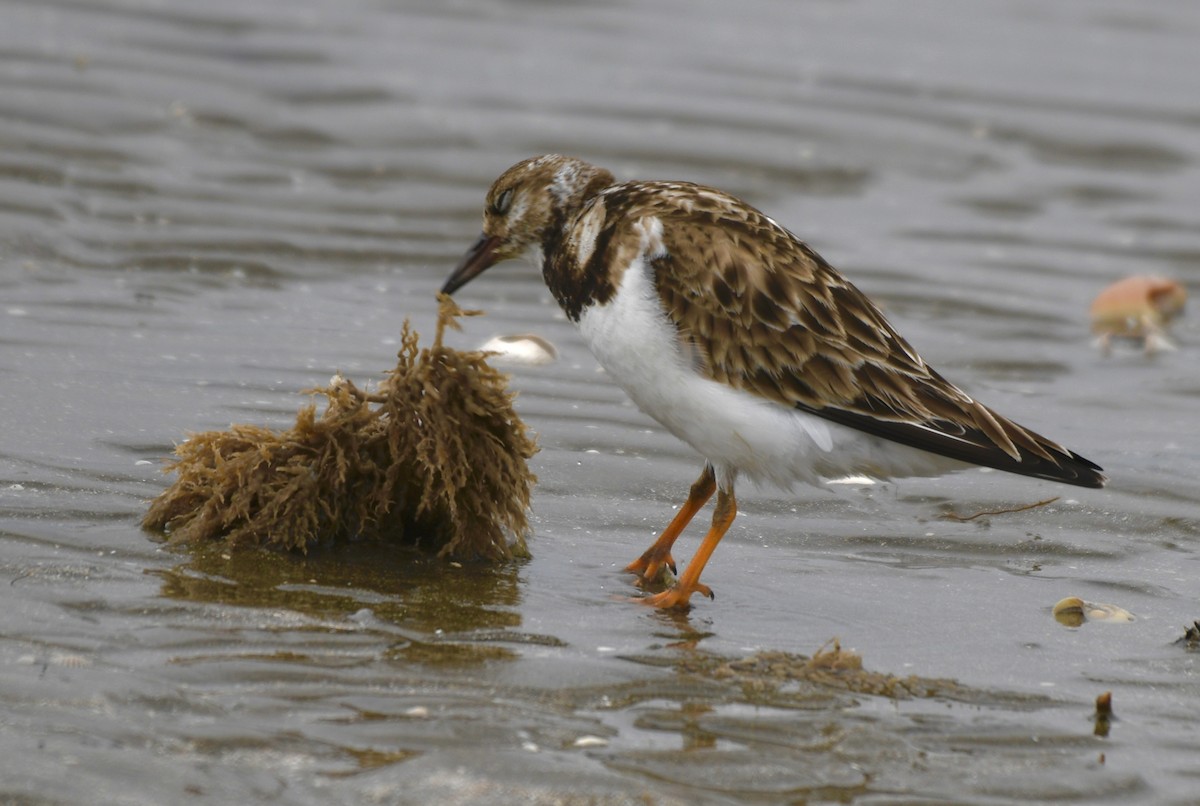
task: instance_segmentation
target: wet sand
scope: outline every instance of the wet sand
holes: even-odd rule
[[[7,426],[0,461],[0,800],[20,802],[552,803],[1045,802],[1187,803],[1196,800],[1196,654],[1174,642],[1200,613],[1196,320],[1186,312],[1171,330],[1179,349],[1149,358],[1130,345],[1105,358],[1091,345],[1086,307],[1101,287],[1132,272],[1200,281],[1200,150],[1195,99],[1197,13],[1187,6],[960,4],[674,3],[629,7],[482,3],[91,2],[4,2],[0,41],[0,414]],[[556,363],[510,369],[521,415],[539,436],[530,560],[497,568],[459,567],[368,546],[290,556],[164,545],[137,529],[147,502],[166,486],[161,462],[187,433],[245,422],[282,426],[335,371],[367,381],[393,365],[403,319],[432,336],[437,287],[475,236],[485,187],[515,159],[549,150],[578,154],[627,177],[679,178],[714,184],[744,197],[802,236],[874,298],[933,366],[993,407],[1104,465],[1113,482],[1098,492],[980,471],[884,484],[740,491],[741,514],[704,575],[717,594],[680,617],[629,604],[637,591],[620,569],[644,549],[683,499],[701,460],[635,409],[600,371],[530,266],[499,266],[458,294],[463,305],[487,310],[453,339],[472,348],[499,334],[534,332],[558,348]],[[1135,621],[1063,627],[1051,611],[1067,595],[1127,609]],[[812,674],[805,662],[832,639],[860,656],[866,676]],[[1045,507],[964,521],[945,518],[1053,498]],[[1097,737],[1094,702],[1111,690],[1115,720]],[[685,562],[700,536],[699,522],[682,538],[676,558]]]

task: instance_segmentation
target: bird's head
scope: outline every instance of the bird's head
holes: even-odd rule
[[[564,223],[580,209],[586,200],[614,182],[608,171],[571,157],[547,155],[524,160],[509,168],[490,187],[485,202],[482,233],[460,261],[444,285],[442,292],[449,295],[496,263],[531,253],[540,260],[543,246],[551,235],[558,236]]]

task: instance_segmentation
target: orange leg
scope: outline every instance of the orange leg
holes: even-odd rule
[[[706,564],[725,533],[732,524],[737,514],[736,500],[732,488],[728,492],[722,488],[718,493],[718,498],[711,526],[694,556],[675,585],[663,592],[638,600],[643,603],[656,607],[666,609],[670,608],[685,609],[689,607],[689,598],[694,593],[699,592],[714,599],[711,589],[698,581]]]
[[[692,486],[687,500],[657,540],[636,560],[626,567],[625,571],[636,574],[645,582],[653,582],[659,575],[664,564],[674,572],[676,567],[671,554],[673,544],[695,515],[706,503],[716,489],[715,473],[711,465],[706,464],[703,473]]]

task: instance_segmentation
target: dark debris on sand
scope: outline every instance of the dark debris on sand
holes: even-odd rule
[[[901,699],[942,696],[953,696],[960,689],[953,680],[920,678],[916,676],[898,677],[864,669],[861,656],[853,651],[844,649],[833,639],[810,657],[778,651],[762,651],[744,658],[730,659],[704,654],[687,655],[678,662],[679,671],[737,683],[748,693],[754,691],[767,698],[778,696],[788,685],[805,684],[818,686],[824,689]]]
[[[1200,620],[1195,620],[1191,626],[1185,627],[1185,634],[1174,642],[1177,645],[1182,646],[1191,651],[1195,651],[1200,650]]]

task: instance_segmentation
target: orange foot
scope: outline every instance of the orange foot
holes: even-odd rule
[[[659,556],[653,547],[648,550],[638,559],[626,566],[625,571],[637,575],[643,584],[652,584],[659,581],[665,573],[665,569],[669,569],[672,574],[676,572],[676,565],[669,551]]]
[[[686,609],[690,608],[689,598],[693,593],[700,593],[712,599],[716,598],[708,586],[698,582],[689,587],[678,584],[657,594],[637,599],[634,601],[650,606],[662,609]]]

